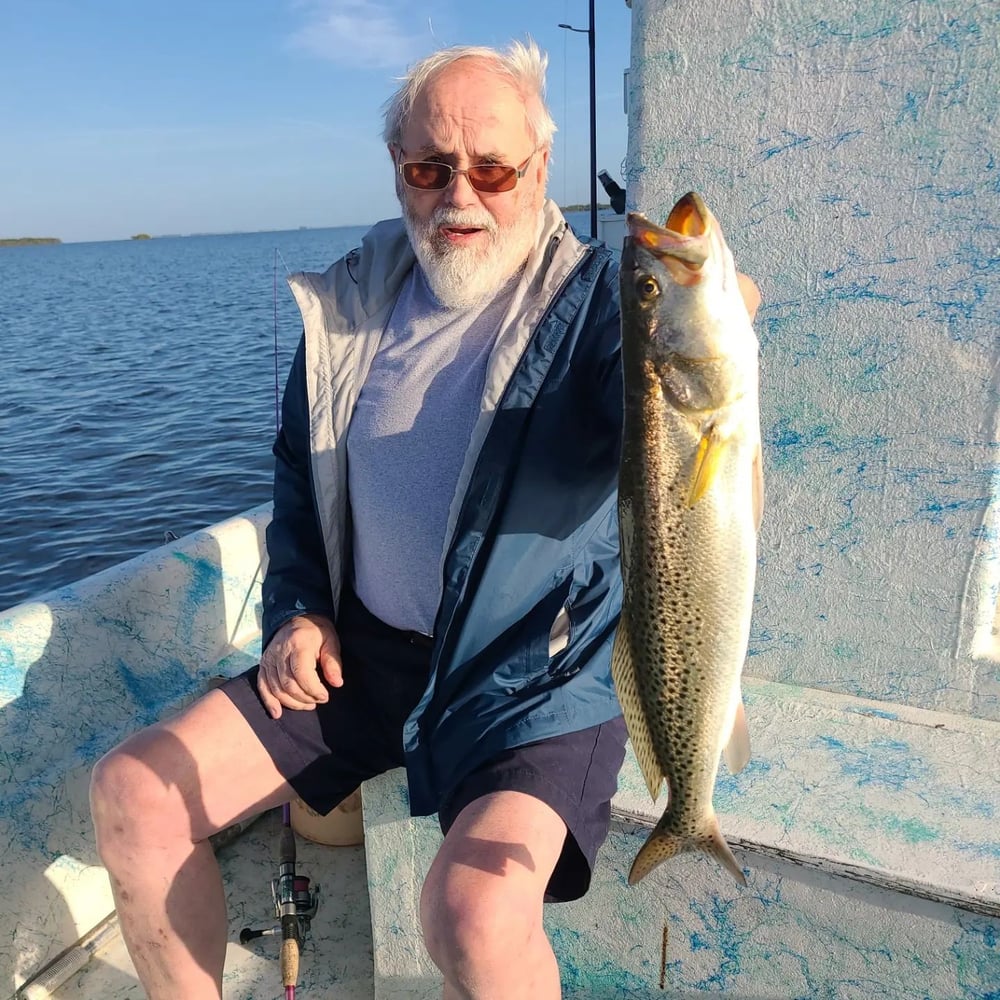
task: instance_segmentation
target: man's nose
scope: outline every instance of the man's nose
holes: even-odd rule
[[[478,194],[472,186],[467,175],[463,173],[453,173],[449,183],[445,189],[444,197],[447,204],[456,207],[466,207],[477,204],[479,200]]]

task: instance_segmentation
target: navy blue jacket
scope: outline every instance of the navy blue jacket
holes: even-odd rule
[[[430,814],[465,775],[504,749],[608,721],[621,713],[610,676],[611,646],[621,607],[617,506],[617,483],[623,411],[617,267],[606,247],[590,245],[541,316],[506,385],[469,480],[444,566],[443,594],[436,621],[429,684],[403,732],[412,814]],[[300,344],[284,394],[282,428],[275,444],[274,517],[267,536],[270,563],[264,584],[264,645],[283,622],[306,611],[334,616],[339,580],[332,586],[312,480],[306,350]],[[569,614],[569,637],[565,648],[550,657],[550,631],[561,608]]]

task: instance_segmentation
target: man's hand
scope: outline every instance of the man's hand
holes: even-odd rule
[[[751,320],[753,320],[762,301],[760,291],[752,279],[743,273],[737,273],[737,277],[739,288]]]
[[[273,718],[280,718],[282,706],[296,710],[314,710],[317,704],[328,702],[329,694],[320,677],[320,671],[330,687],[340,687],[343,683],[339,638],[333,625],[327,618],[317,615],[305,615],[291,619],[277,631],[261,657],[257,688],[265,707]]]

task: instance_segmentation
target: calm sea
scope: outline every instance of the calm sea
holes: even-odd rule
[[[287,270],[321,270],[359,242],[367,227],[338,228],[0,249],[0,610],[77,580],[162,544],[169,533],[180,536],[269,500],[275,420],[275,300],[277,304],[278,378],[282,388],[302,327],[284,276]],[[588,213],[567,215],[579,232],[589,233]]]

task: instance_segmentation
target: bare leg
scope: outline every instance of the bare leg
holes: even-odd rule
[[[249,726],[225,694],[214,690],[177,717],[135,734],[99,761],[92,777],[91,804],[100,856],[108,869],[124,938],[142,984],[151,1000],[215,1000],[220,997],[227,928],[223,885],[208,837],[232,823],[288,800],[293,794]]]
[[[566,825],[550,807],[526,793],[503,791],[484,796],[465,808],[452,826],[427,876],[421,899],[421,920],[429,953],[445,977],[444,1000],[558,1000],[560,994],[559,969],[542,924],[543,896],[566,837]]]

